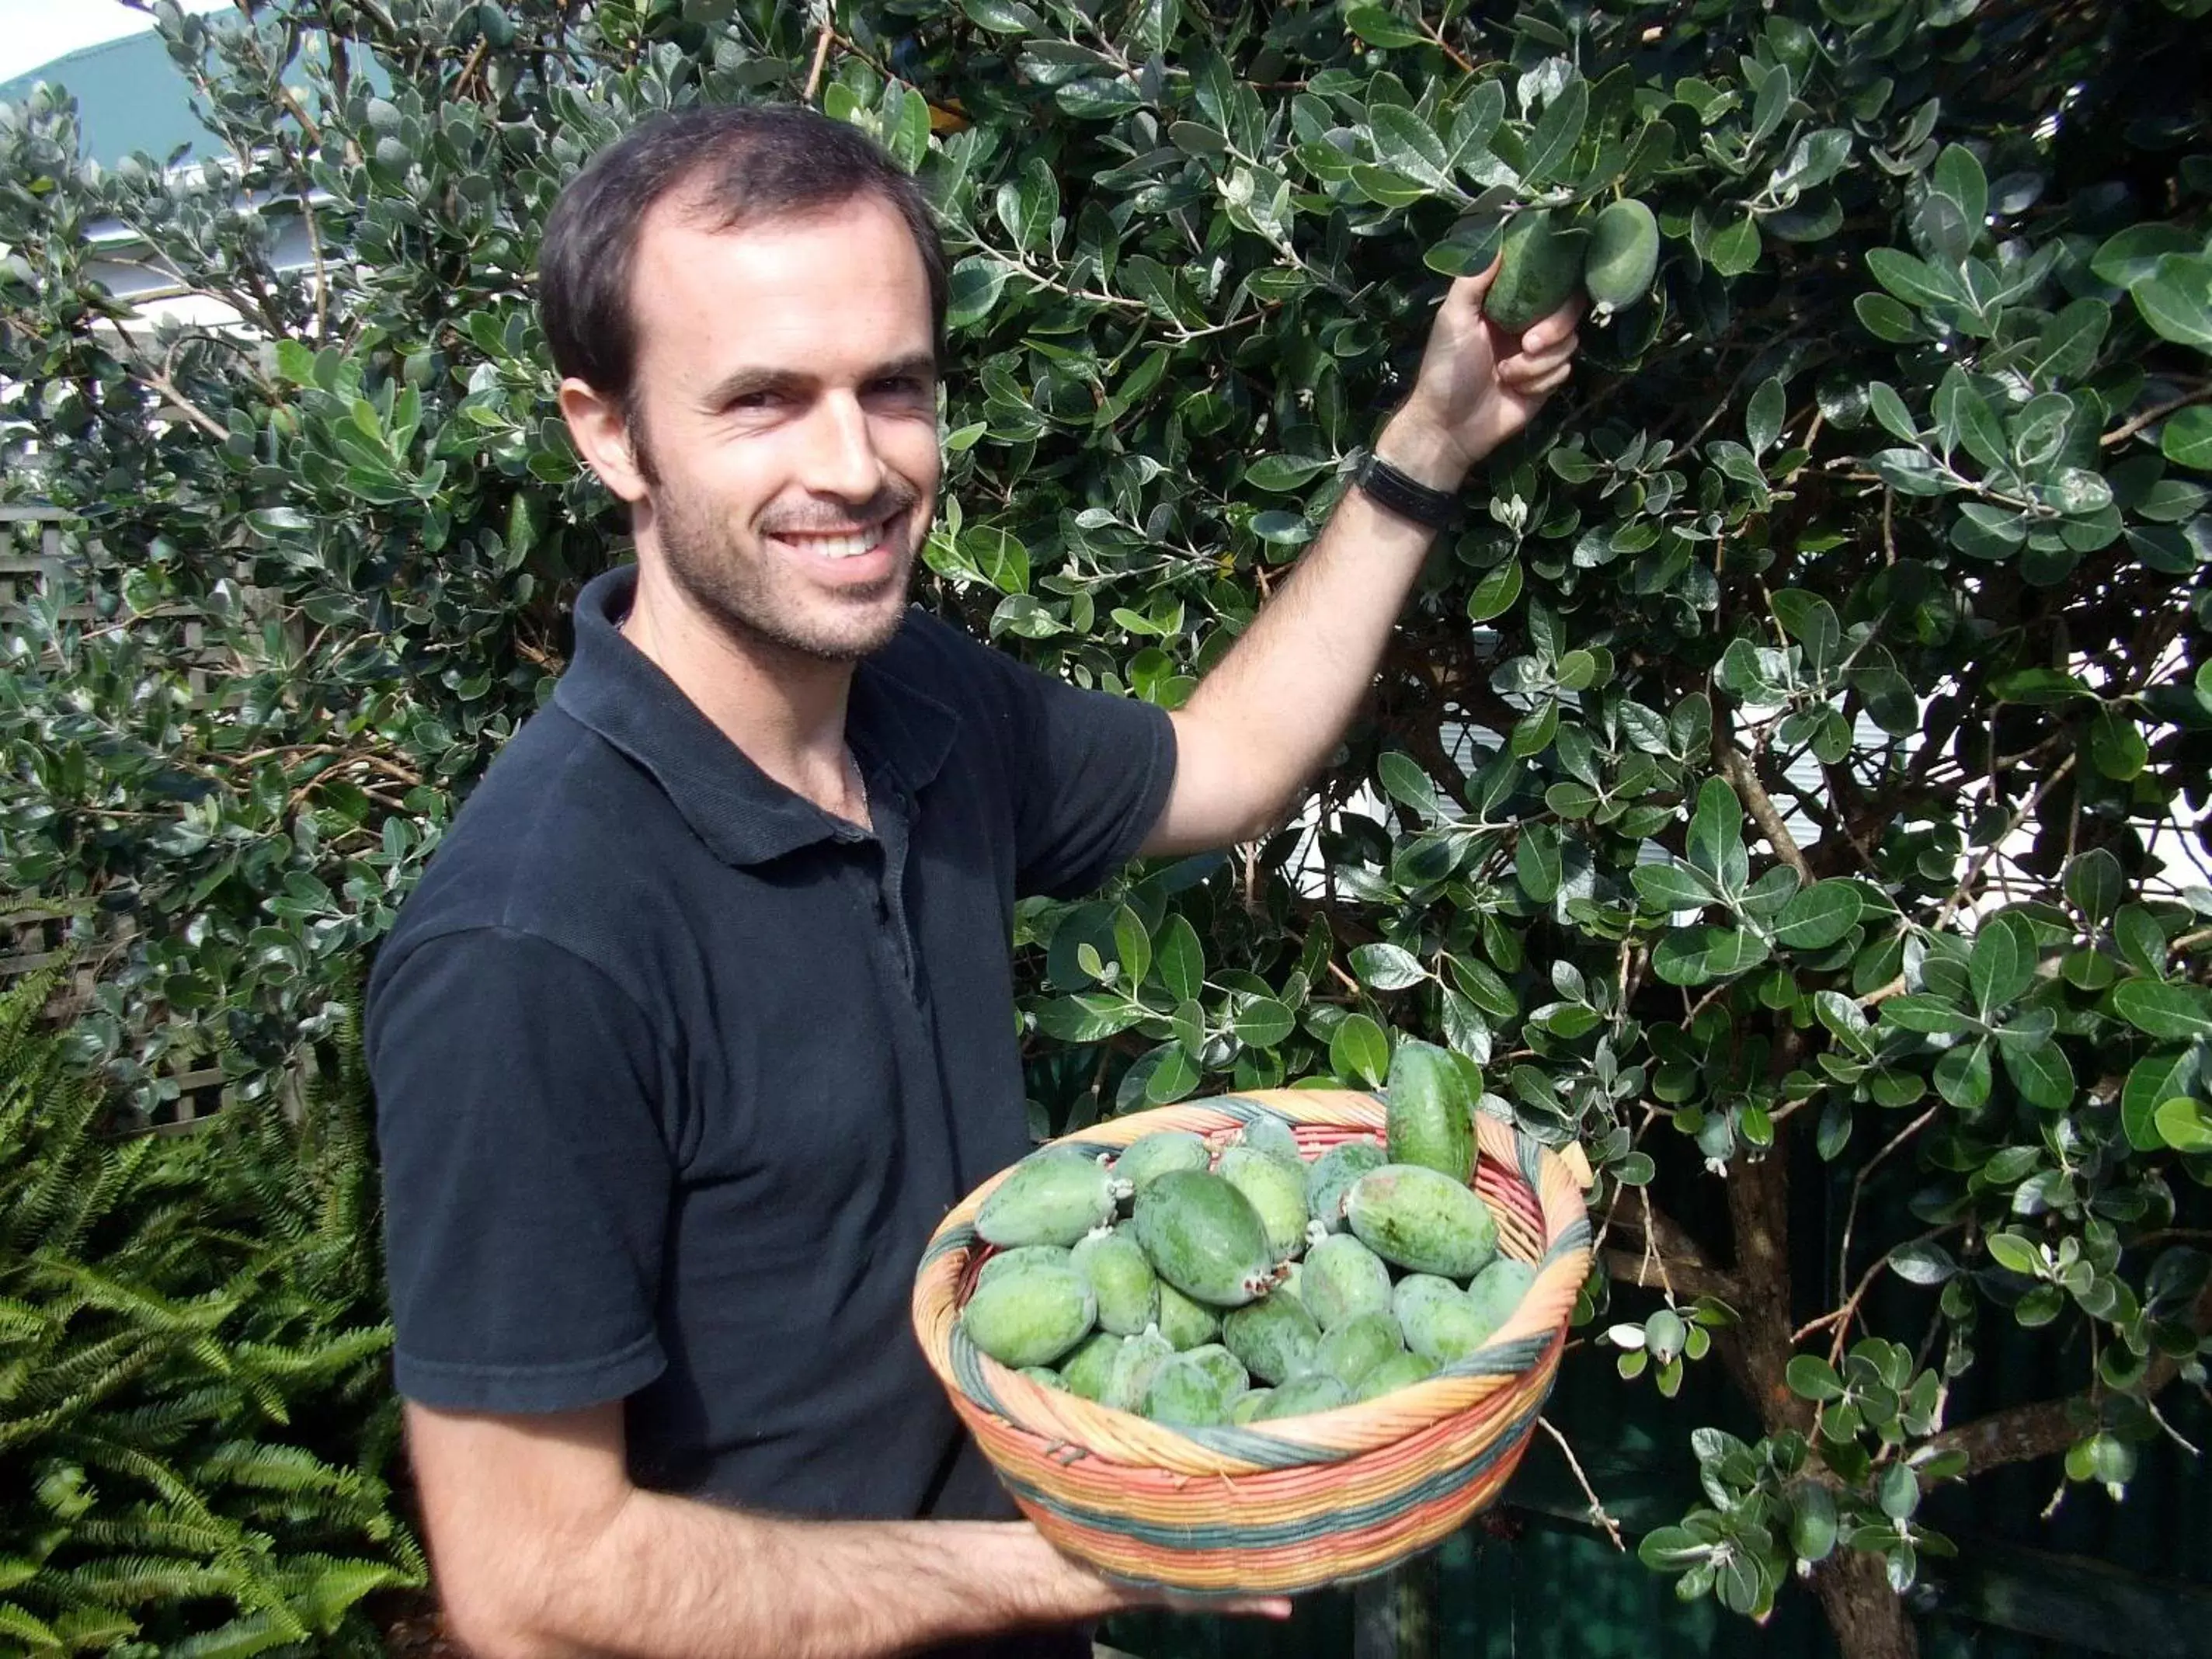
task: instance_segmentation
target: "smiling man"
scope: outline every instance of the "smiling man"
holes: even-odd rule
[[[914,1267],[930,1231],[962,1194],[1028,1150],[1008,943],[1018,896],[1091,890],[1133,855],[1219,847],[1271,828],[1341,735],[1461,479],[1565,380],[1575,345],[1571,313],[1504,337],[1480,318],[1484,277],[1457,283],[1437,315],[1414,391],[1297,574],[1176,714],[1047,679],[909,605],[910,576],[937,495],[945,258],[913,183],[860,133],[800,108],[695,111],[657,118],[605,151],[565,191],[545,230],[539,295],[568,427],[586,464],[630,509],[638,556],[580,595],[574,655],[550,706],[512,740],[460,813],[376,961],[368,1024],[385,1169],[398,1374],[433,1555],[456,1632],[481,1656],[1082,1653],[1082,1623],[1145,1600],[1061,1558],[1014,1513],[930,1377],[905,1318]]]

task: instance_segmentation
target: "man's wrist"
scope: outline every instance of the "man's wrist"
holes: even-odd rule
[[[1374,446],[1374,453],[1423,487],[1455,495],[1462,487],[1472,465],[1457,445],[1433,425],[1402,410],[1387,423]]]

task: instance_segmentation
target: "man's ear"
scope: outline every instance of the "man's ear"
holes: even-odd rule
[[[583,380],[573,377],[562,380],[558,395],[561,411],[584,462],[610,490],[624,502],[634,504],[646,497],[648,483],[639,464],[629,423],[618,404]]]

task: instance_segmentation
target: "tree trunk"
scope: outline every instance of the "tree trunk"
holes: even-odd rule
[[[1881,1559],[1862,1552],[1840,1547],[1814,1575],[1813,1584],[1844,1659],[1918,1659],[1917,1632],[1902,1601],[1890,1589]]]

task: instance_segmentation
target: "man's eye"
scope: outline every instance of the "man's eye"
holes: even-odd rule
[[[878,391],[899,396],[917,395],[925,390],[924,383],[917,377],[902,376],[884,380],[876,383]]]
[[[772,407],[776,400],[776,393],[766,391],[757,391],[740,393],[731,400],[729,407],[734,410],[758,410]]]

